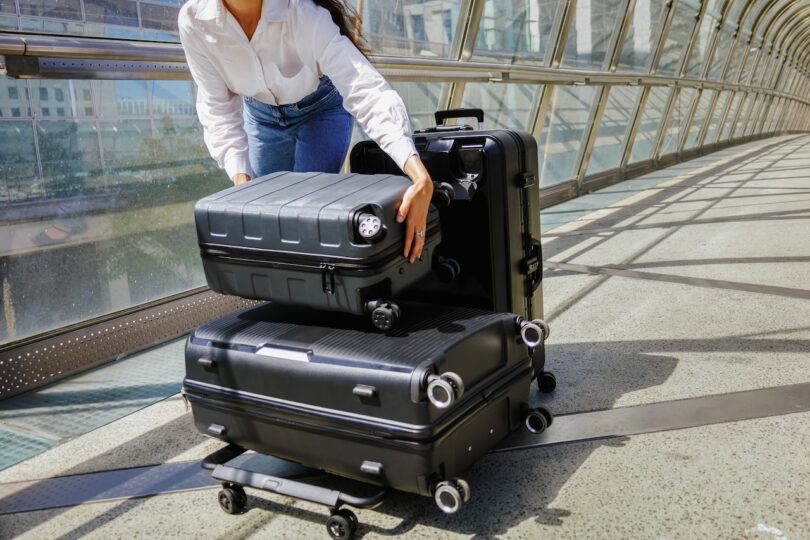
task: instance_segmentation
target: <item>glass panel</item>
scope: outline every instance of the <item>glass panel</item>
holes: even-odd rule
[[[572,178],[575,173],[576,161],[598,87],[588,86],[559,86],[547,88],[554,90],[550,102],[539,141],[539,163],[542,186],[552,185]]]
[[[690,108],[697,91],[691,88],[683,88],[676,95],[672,110],[670,121],[667,127],[664,141],[660,155],[663,156],[677,151],[679,142],[684,130],[688,127],[684,125]]]
[[[81,35],[129,39],[177,42],[177,16],[183,0],[158,0],[154,2],[148,2],[129,0],[61,0],[57,2],[42,0],[19,0],[21,17],[18,22],[8,17],[0,17],[0,27],[9,28],[19,28],[25,31],[50,34]],[[0,0],[0,12],[15,13],[15,3],[11,0]]]
[[[751,134],[755,126],[763,105],[764,99],[764,95],[758,95],[750,112],[745,124],[744,129],[744,135],[747,136]]]
[[[587,170],[588,175],[615,168],[619,166],[628,127],[633,119],[641,92],[641,87],[635,86],[615,86],[609,88],[610,92],[602,118],[597,132],[597,136],[590,159]]]
[[[675,11],[670,28],[656,72],[662,74],[675,74],[680,64],[683,53],[689,42],[696,22],[695,16],[699,11],[699,5],[691,0],[682,0],[675,3]]]
[[[666,0],[637,0],[633,13],[630,27],[627,32],[618,66],[618,71],[647,72],[651,58],[658,40]]]
[[[746,95],[742,102],[739,116],[734,126],[732,134],[731,139],[736,139],[742,136],[742,130],[744,126],[748,113],[753,102],[754,95],[750,94]]]
[[[63,0],[59,1],[37,0],[18,0],[20,14],[39,17],[46,17],[58,19],[65,19],[82,20],[81,5],[80,0]]]
[[[722,91],[719,96],[713,113],[710,122],[704,142],[704,145],[716,142],[718,134],[721,118],[725,111],[731,92],[727,91]]]
[[[767,115],[765,120],[763,129],[765,133],[772,133],[776,118],[778,116],[781,106],[782,98],[775,98],[771,107]]]
[[[718,44],[711,61],[711,66],[708,74],[708,78],[714,80],[720,80],[723,74],[723,70],[727,61],[729,52],[734,42],[734,29],[725,23],[722,28]]]
[[[706,60],[715,30],[718,19],[711,13],[707,11],[702,19],[694,47],[692,49],[687,63],[686,72],[687,75],[698,77],[702,75],[703,66]]]
[[[0,15],[0,28],[4,29],[8,29],[17,30],[19,27],[19,19],[15,16]]]
[[[630,141],[633,146],[630,159],[630,163],[644,161],[652,158],[652,154],[660,131],[664,110],[670,99],[673,89],[666,87],[652,87],[649,92],[649,96],[641,118],[635,141]]]
[[[701,95],[692,121],[684,148],[689,149],[696,147],[701,130],[705,123],[709,107],[713,99],[715,92],[714,90],[704,90]]]
[[[732,104],[727,115],[719,141],[728,141],[734,121],[742,99],[746,95],[742,92],[737,92],[732,102]]]
[[[0,110],[19,109],[19,118],[0,118],[0,276],[4,306],[0,313],[0,344],[204,285],[193,221],[193,206],[198,198],[229,186],[225,173],[218,169],[202,145],[201,131],[194,115],[192,86],[189,81],[110,81],[14,81],[0,77]],[[134,101],[134,95],[150,104],[137,119],[122,105]],[[59,287],[43,287],[42,283],[58,283]]]
[[[41,195],[42,185],[39,176],[33,137],[33,126],[31,121],[0,121],[0,208],[6,209],[15,204]],[[0,230],[4,235],[8,232],[4,223],[6,219],[0,218]],[[0,261],[2,261],[2,254],[4,241],[0,246]],[[14,243],[14,238],[9,236],[9,241]],[[0,97],[0,103],[6,101]]]
[[[763,83],[765,76],[771,57],[768,50],[764,50],[759,56],[757,60],[752,78],[752,85],[761,86]]]
[[[138,26],[138,11],[136,2],[127,1],[95,0],[84,0],[85,14],[87,22],[93,22],[117,25]]]
[[[449,57],[462,2],[445,0],[436,0],[425,3],[411,0],[404,2],[397,0],[366,0],[362,4],[363,29],[370,48],[376,53],[407,56],[414,55],[418,56]]]
[[[579,0],[576,4],[574,19],[571,24],[562,64],[567,68],[600,70],[605,63],[612,34],[616,28],[618,20],[624,16],[624,5],[627,3],[620,0]]]
[[[773,104],[775,103],[775,98],[772,96],[766,96],[762,110],[753,129],[753,133],[758,135],[764,133],[764,127],[769,115],[772,111]]]
[[[737,42],[731,57],[731,61],[726,72],[725,81],[736,82],[739,73],[739,69],[743,59],[748,51],[747,38],[743,35]]]
[[[177,6],[157,4],[152,4],[144,2],[140,2],[140,8],[142,27],[145,29],[155,29],[170,32],[177,32],[177,20],[179,12],[179,4],[182,2],[177,2]]]
[[[542,89],[542,85],[518,84],[466,83],[462,106],[468,108],[482,108],[485,112],[485,121],[487,129],[495,129],[528,130],[534,103],[539,93]]]
[[[553,25],[558,11],[564,4],[564,0],[486,0],[477,38],[474,56],[475,60],[504,62],[512,64],[546,65],[546,57],[552,37]]]

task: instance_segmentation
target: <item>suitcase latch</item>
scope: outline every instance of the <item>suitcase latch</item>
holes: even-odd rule
[[[517,182],[520,187],[525,189],[534,185],[536,181],[536,177],[534,173],[530,172],[524,172],[517,175]]]
[[[541,243],[537,240],[532,238],[530,242],[530,247],[527,255],[521,262],[521,273],[527,276],[527,284],[532,293],[536,290],[541,282],[542,274]]]
[[[322,288],[324,293],[330,294],[334,294],[335,290],[335,279],[334,275],[335,271],[335,265],[327,263],[321,263],[320,267],[322,275]]]

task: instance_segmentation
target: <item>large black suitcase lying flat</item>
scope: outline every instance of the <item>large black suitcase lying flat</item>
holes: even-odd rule
[[[398,327],[387,334],[376,333],[351,316],[318,312],[268,303],[233,314],[195,330],[186,343],[186,375],[182,391],[191,405],[196,426],[202,432],[228,442],[239,449],[250,449],[365,482],[434,497],[445,512],[455,512],[469,496],[469,485],[455,478],[521,424],[540,432],[552,421],[546,410],[527,410],[528,392],[533,370],[528,348],[521,338],[528,327],[535,335],[542,330],[513,314],[422,304],[405,304]],[[208,459],[215,477],[226,484],[225,495],[238,507],[240,498],[226,491],[240,485],[253,486],[337,507],[344,503],[366,507],[379,501],[348,497],[276,478],[271,479],[222,465],[234,452],[225,449],[226,459]]]
[[[205,275],[210,288],[219,293],[354,314],[371,313],[374,324],[383,330],[391,328],[399,314],[399,308],[390,300],[430,273],[433,251],[441,239],[436,208],[430,211],[422,259],[410,265],[403,255],[405,225],[397,223],[395,217],[403,195],[412,182],[402,176],[382,175],[303,173],[285,172],[272,174],[203,198],[195,206],[195,216]]]

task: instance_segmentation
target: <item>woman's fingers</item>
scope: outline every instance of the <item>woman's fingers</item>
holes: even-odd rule
[[[425,237],[416,233],[413,244],[413,248],[411,251],[410,262],[412,263],[420,258],[424,247],[425,241]],[[423,235],[424,233],[424,229],[422,229]]]
[[[404,194],[402,203],[400,205],[397,216],[397,221],[400,223],[404,222],[409,215],[414,196],[412,187],[410,188]]]
[[[405,243],[403,255],[408,259],[411,249],[412,245],[414,245],[415,227],[412,220],[408,220],[406,224]]]

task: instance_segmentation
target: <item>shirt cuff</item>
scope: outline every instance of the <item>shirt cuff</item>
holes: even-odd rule
[[[225,157],[223,165],[229,179],[232,179],[237,173],[246,173],[253,179],[254,175],[249,161],[248,152],[240,152],[238,153],[232,153]]]
[[[389,146],[388,151],[389,156],[391,157],[400,169],[404,171],[404,167],[409,158],[414,155],[418,155],[414,142],[411,137],[406,137],[394,143]]]

